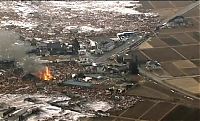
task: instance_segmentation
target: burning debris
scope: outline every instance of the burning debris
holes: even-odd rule
[[[39,76],[41,80],[49,81],[53,79],[52,73],[47,65],[44,69],[44,71],[43,69],[40,73],[39,71]]]
[[[45,118],[72,120],[77,120],[78,117],[86,117],[90,114],[105,116],[106,110],[119,110],[127,108],[135,104],[139,99],[134,97],[126,96],[120,93],[110,93],[106,92],[107,86],[114,85],[122,79],[113,78],[107,75],[116,76],[123,69],[117,69],[113,67],[103,68],[93,64],[91,68],[88,66],[88,73],[100,73],[100,75],[94,78],[84,75],[80,76],[81,73],[86,72],[86,68],[71,58],[75,55],[80,57],[80,61],[85,59],[90,61],[96,57],[81,57],[81,53],[89,56],[94,52],[88,53],[91,49],[87,45],[87,41],[91,37],[104,34],[114,35],[118,32],[125,31],[130,31],[134,28],[141,33],[152,30],[150,29],[154,27],[154,24],[157,19],[142,13],[138,13],[132,8],[123,7],[125,3],[118,2],[114,3],[110,1],[106,7],[104,2],[97,3],[87,2],[81,2],[79,6],[76,1],[69,5],[65,2],[61,5],[56,3],[38,2],[19,2],[21,3],[13,2],[8,3],[4,2],[0,2],[3,10],[10,11],[6,8],[13,9],[16,14],[16,18],[14,19],[12,14],[4,16],[0,26],[6,29],[15,31],[20,33],[21,37],[14,32],[6,31],[0,31],[0,59],[11,60],[15,60],[17,67],[21,67],[23,69],[23,73],[18,73],[19,69],[16,69],[16,73],[13,73],[14,68],[9,70],[3,71],[0,70],[0,91],[8,95],[0,94],[0,101],[7,102],[14,106],[18,103],[17,108],[22,108],[24,105],[29,107],[29,103],[39,108],[44,112],[36,119],[32,117],[32,120],[39,120]],[[110,51],[117,47],[114,41],[110,41],[99,44],[94,42],[96,47],[94,53],[100,55],[104,54],[104,52]],[[72,97],[71,102],[58,96],[63,94]],[[49,61],[43,65],[38,62],[41,58],[42,61],[46,59]],[[57,95],[54,99],[50,99],[52,96],[45,96],[42,94],[48,94]],[[72,74],[79,74],[78,76],[73,79],[76,81],[68,81],[72,79]],[[74,25],[78,25],[74,32],[70,26]],[[67,86],[60,86],[61,82],[65,82],[67,80]],[[12,99],[16,97],[24,104],[19,105],[18,100]],[[9,95],[10,93],[18,93],[24,95]],[[59,61],[61,54],[64,61]],[[100,78],[102,73],[107,78]],[[149,22],[142,18],[150,18]],[[92,5],[92,9],[86,7]],[[35,52],[37,56],[31,55]],[[38,97],[35,93],[41,94]],[[69,29],[69,33],[64,31]],[[58,97],[61,101],[56,101]],[[47,9],[52,7],[56,9]],[[39,100],[40,103],[34,103]],[[37,7],[34,3],[38,3]],[[34,6],[34,10],[30,8]],[[117,9],[118,5],[121,9]],[[124,22],[125,18],[128,21]],[[23,110],[23,108],[22,112],[27,112]]]

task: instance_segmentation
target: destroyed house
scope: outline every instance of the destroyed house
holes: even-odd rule
[[[148,61],[146,64],[146,68],[149,70],[156,69],[160,69],[161,67],[160,63],[156,61]]]
[[[45,41],[44,43],[40,43],[40,44],[37,49],[31,51],[30,53],[33,53],[43,55],[70,55],[74,54],[74,53],[73,49],[74,51],[73,45],[60,42],[61,41]]]
[[[134,32],[125,32],[121,33],[117,33],[117,37],[121,40],[122,40],[129,38],[137,36],[136,35],[136,33]]]
[[[104,71],[104,66],[99,64],[94,65],[96,64],[89,64],[85,63],[87,64],[81,64],[85,67],[86,71],[87,74],[87,72],[92,73],[100,73],[104,72],[103,69]]]
[[[102,46],[101,50],[105,52],[110,51],[113,49],[114,49],[115,45],[116,44],[112,41],[110,41],[105,43],[102,45]]]
[[[187,22],[183,16],[177,16],[173,18],[168,21],[167,26],[170,27],[184,26],[189,24],[188,21]]]
[[[16,64],[15,60],[0,60],[0,69],[7,69],[14,68]]]
[[[182,23],[184,22],[184,17],[182,16],[177,16],[173,18],[168,21],[169,22]]]
[[[62,44],[59,42],[51,42],[47,43],[47,49],[50,50],[58,50],[62,48]]]

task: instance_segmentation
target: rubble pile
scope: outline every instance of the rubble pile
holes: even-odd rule
[[[21,34],[24,38],[31,39],[39,38],[40,41],[45,40],[59,40],[68,41],[76,37],[82,37],[82,38],[90,36],[111,35],[116,35],[116,33],[123,31],[140,31],[141,33],[146,32],[150,32],[155,25],[159,20],[157,15],[149,13],[142,13],[135,10],[134,9],[141,5],[136,2],[122,2],[108,1],[104,2],[100,1],[90,2],[68,2],[62,1],[61,3],[57,2],[25,2],[5,1],[0,2],[1,9],[0,26],[5,29],[13,30]],[[126,8],[128,5],[133,7]]]
[[[80,117],[92,116],[97,115],[108,116],[107,111],[100,112],[94,107],[90,107],[97,104],[87,105],[91,102],[105,102],[111,106],[108,111],[112,111],[125,109],[135,104],[136,102],[141,100],[141,98],[132,96],[127,96],[120,93],[108,93],[108,92],[103,84],[95,84],[95,82],[93,87],[89,88],[78,86],[65,86],[61,83],[63,80],[72,79],[72,74],[81,72],[85,69],[77,63],[73,61],[69,61],[65,62],[61,62],[49,63],[45,65],[49,67],[53,73],[54,79],[46,81],[42,80],[25,80],[29,78],[24,78],[24,73],[17,74],[13,73],[14,69],[1,70],[1,74],[0,77],[1,83],[0,87],[1,95],[0,97],[1,101],[8,96],[19,94],[24,97],[18,99],[31,98],[26,100],[32,103],[30,108],[27,103],[25,107],[17,105],[17,110],[24,110],[23,114],[27,112],[28,108],[30,111],[34,107],[38,107],[38,110],[44,110],[43,115],[39,115],[43,118],[50,119],[59,119],[74,118],[77,116],[65,116],[65,111],[67,111],[74,114],[74,113]],[[66,105],[64,104],[60,105],[60,101],[64,103],[64,100],[57,101],[59,98],[52,99],[49,103],[49,101],[44,105],[42,104],[38,105],[37,98],[41,98],[43,100],[49,99],[53,95],[65,97],[69,97],[73,100],[71,102],[79,106],[79,110],[74,104],[70,105]],[[36,93],[41,95],[35,99],[34,96]],[[14,100],[11,104],[15,107],[16,100]],[[109,86],[109,84],[105,81],[105,85]],[[56,111],[51,113],[50,109]],[[63,113],[61,109],[65,109]],[[91,108],[92,109],[88,109],[88,106]],[[78,120],[76,119],[69,119],[72,120]],[[18,97],[17,95],[13,97]],[[37,116],[33,118],[35,119],[37,117]],[[65,103],[68,104],[70,103]],[[49,114],[44,114],[47,113]]]
[[[16,106],[19,100],[15,100],[16,97],[26,104],[15,107],[22,111],[16,118],[24,117],[33,111],[29,104],[38,108],[43,111],[42,117],[48,120],[63,119],[76,120],[80,117],[91,116],[108,116],[109,111],[121,110],[133,106],[137,101],[141,101],[140,97],[124,95],[129,87],[133,87],[136,82],[128,82],[125,77],[129,70],[127,65],[121,65],[115,66],[106,64],[100,65],[94,62],[97,57],[106,53],[112,52],[113,49],[120,47],[119,50],[125,46],[134,45],[136,39],[148,34],[152,32],[155,27],[160,20],[156,14],[141,12],[134,10],[141,5],[136,1],[134,2],[124,1],[86,1],[70,2],[62,1],[58,2],[54,1],[18,1],[0,1],[0,29],[9,30],[13,30],[20,35],[19,40],[27,41],[31,43],[31,50],[23,51],[26,56],[31,57],[25,62],[31,62],[31,60],[38,60],[34,63],[28,63],[28,68],[33,70],[27,70],[19,65],[9,68],[6,66],[0,69],[0,102],[11,98],[10,103],[14,102],[12,106]],[[110,39],[105,40],[106,36],[111,37],[116,36],[118,32],[123,32],[123,37]],[[102,43],[95,39],[99,37],[102,39]],[[71,98],[66,100],[60,97]],[[31,108],[27,113],[27,108]],[[34,121],[38,119],[32,117]],[[38,65],[38,68],[34,70]],[[106,108],[106,110],[100,108]]]

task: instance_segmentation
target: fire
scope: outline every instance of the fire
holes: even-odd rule
[[[52,79],[53,79],[53,77],[49,68],[46,66],[44,71],[42,73],[41,71],[40,77],[43,81],[44,80],[48,81]]]

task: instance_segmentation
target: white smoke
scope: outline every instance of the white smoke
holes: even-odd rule
[[[41,65],[35,60],[38,60],[37,57],[33,56],[30,56],[26,54],[27,52],[28,51],[32,49],[32,48],[29,43],[26,43],[20,40],[19,38],[20,38],[18,34],[10,31],[0,31],[0,60],[7,59],[13,59],[17,61],[20,66],[22,66],[25,72],[35,72],[39,71],[40,68],[41,70],[42,65]]]

